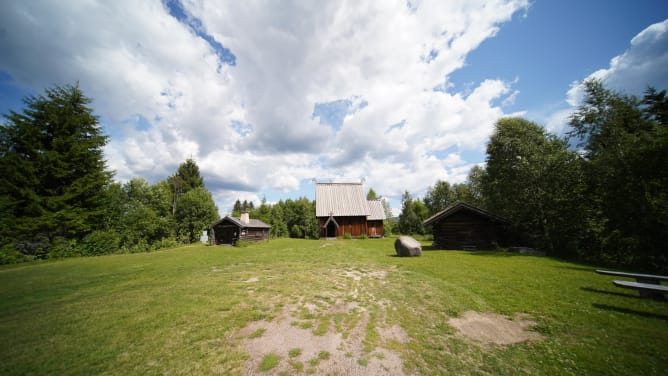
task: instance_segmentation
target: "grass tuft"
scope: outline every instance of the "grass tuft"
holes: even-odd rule
[[[249,335],[249,338],[253,339],[254,338],[258,338],[262,336],[265,333],[266,329],[264,328],[259,328]]]
[[[270,354],[265,355],[262,360],[260,364],[260,371],[265,372],[270,370],[275,367],[279,364],[281,357],[273,353],[268,353]]]

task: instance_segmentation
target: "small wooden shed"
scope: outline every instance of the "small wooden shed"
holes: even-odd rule
[[[269,239],[270,231],[271,226],[257,219],[250,219],[248,213],[242,213],[240,218],[226,216],[212,225],[211,228],[210,245],[222,245],[226,244],[233,245],[240,241],[260,241]]]
[[[463,202],[459,202],[437,213],[423,222],[424,225],[431,225],[433,229],[433,247],[439,249],[492,249],[499,245],[506,245],[510,226],[510,221],[502,217]]]

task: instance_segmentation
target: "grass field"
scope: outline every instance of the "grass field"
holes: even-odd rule
[[[484,252],[432,251],[426,246],[422,258],[394,258],[393,239],[317,241],[281,239],[242,248],[195,246],[151,253],[82,258],[0,268],[0,374],[302,374],[343,373],[341,369],[364,374],[366,369],[379,373],[431,374],[644,374],[664,374],[668,368],[668,303],[637,298],[636,293],[614,287],[610,277],[594,274],[594,268],[548,258]],[[532,330],[541,335],[541,339],[508,345],[490,344],[463,337],[448,321],[469,311],[500,314],[512,319],[519,313],[537,323]],[[348,361],[345,369],[333,366]],[[279,341],[279,349],[269,346]]]

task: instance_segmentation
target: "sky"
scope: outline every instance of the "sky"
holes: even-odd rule
[[[470,169],[485,162],[485,148],[497,120],[504,116],[522,116],[561,136],[568,130],[568,116],[576,109],[581,97],[581,81],[594,77],[602,79],[609,88],[628,94],[641,95],[648,85],[668,90],[668,1],[584,0],[501,0],[487,1],[457,0],[316,1],[100,0],[28,1],[10,0],[0,2],[0,113],[23,110],[22,99],[54,85],[79,83],[110,140],[104,151],[108,166],[121,183],[138,176],[154,183],[171,176],[185,159],[194,158],[222,216],[231,211],[235,199],[273,202],[305,196],[314,200],[314,181],[360,181],[388,200],[397,215],[404,190],[419,198],[439,179],[454,183],[464,182]]]

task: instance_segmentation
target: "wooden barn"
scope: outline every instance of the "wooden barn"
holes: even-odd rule
[[[320,231],[320,237],[341,237],[347,234],[356,237],[363,235],[374,237],[382,237],[384,233],[383,222],[385,215],[382,204],[379,200],[367,201],[362,183],[316,183],[316,215],[318,219]]]
[[[499,245],[505,245],[508,238],[510,223],[507,219],[493,214],[484,210],[465,203],[459,202],[447,208],[424,221],[424,225],[431,225],[433,229],[433,247],[439,249],[492,249]]]
[[[248,213],[242,213],[240,218],[226,216],[211,226],[210,245],[236,244],[237,241],[255,241],[268,240],[271,226],[257,219],[250,219]]]

